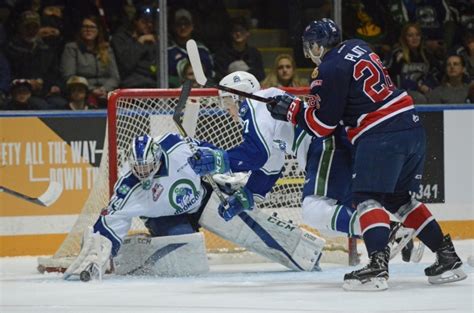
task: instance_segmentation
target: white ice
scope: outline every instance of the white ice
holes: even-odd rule
[[[434,261],[434,255],[427,249],[420,264],[403,263],[399,256],[391,262],[390,271],[389,290],[382,292],[346,292],[341,288],[343,275],[354,268],[341,265],[323,264],[323,272],[300,273],[288,271],[278,264],[267,263],[236,265],[212,265],[210,273],[204,276],[180,278],[120,277],[108,275],[100,282],[63,281],[58,274],[40,274],[36,272],[36,258],[30,257],[0,258],[0,312],[86,312],[91,313],[106,312],[173,312],[286,312],[348,312],[352,313],[389,312],[450,312],[474,312],[474,268],[467,264],[466,259],[474,254],[474,239],[454,242],[459,254],[465,263],[462,268],[470,275],[465,281],[442,285],[430,285],[423,273],[423,269]],[[367,260],[363,255],[363,264]]]

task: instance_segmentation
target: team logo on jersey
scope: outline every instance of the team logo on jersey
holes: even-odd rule
[[[153,187],[152,188],[153,201],[157,201],[161,195],[164,189],[164,188],[161,184],[155,183]]]
[[[242,117],[245,115],[249,108],[247,104],[245,103],[244,103],[240,106],[239,110],[239,114],[241,118]]]
[[[318,109],[320,108],[320,104],[321,100],[320,96],[317,94],[309,96],[307,102],[310,107],[316,107]]]
[[[319,73],[318,67],[316,67],[313,71],[311,75],[312,80],[313,79],[316,79],[318,77]]]
[[[131,188],[127,185],[124,184],[119,187],[117,192],[120,194],[125,195],[129,192]]]
[[[148,190],[150,189],[152,184],[152,180],[150,179],[146,179],[148,180],[142,181],[142,187],[144,190]]]
[[[176,210],[175,215],[181,214],[185,212],[190,210],[198,202],[200,195],[192,181],[188,179],[180,179],[171,186],[169,190],[169,201],[171,206]]]

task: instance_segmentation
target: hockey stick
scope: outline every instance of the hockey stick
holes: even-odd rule
[[[261,97],[250,93],[245,92],[232,88],[228,87],[209,81],[205,75],[203,69],[199,54],[198,48],[196,43],[193,39],[189,39],[186,44],[186,48],[194,73],[197,83],[205,87],[209,87],[214,88],[248,98],[265,103],[274,103],[274,99]]]
[[[56,182],[50,181],[48,188],[42,195],[37,198],[31,197],[3,186],[0,186],[0,192],[4,192],[8,194],[27,201],[38,205],[48,207],[52,205],[60,196],[63,190],[63,186]]]
[[[180,133],[184,138],[195,158],[199,158],[197,153],[197,149],[194,143],[187,133],[182,124],[181,118],[188,98],[191,90],[192,85],[190,80],[186,80],[183,85],[181,91],[175,111],[173,115],[173,120],[178,129]],[[227,208],[228,204],[227,200],[210,174],[204,175],[206,180],[211,186],[214,191],[225,208]]]

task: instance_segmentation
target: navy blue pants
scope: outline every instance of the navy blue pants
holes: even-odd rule
[[[384,204],[392,201],[391,196],[392,194],[400,197],[400,195],[408,196],[409,191],[417,191],[421,181],[424,165],[426,143],[425,142],[425,132],[423,128],[419,127],[400,131],[383,133],[375,133],[367,135],[359,139],[355,147],[354,166],[352,184],[355,204],[365,201],[365,198],[372,198],[377,200]],[[359,196],[370,193],[372,197]],[[387,205],[388,210],[392,205]],[[395,207],[392,209],[399,209]]]

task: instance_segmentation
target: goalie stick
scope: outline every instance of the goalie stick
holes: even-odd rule
[[[29,196],[8,188],[0,185],[0,192],[4,192],[10,195],[14,196],[18,198],[41,206],[48,207],[52,205],[60,196],[63,190],[63,186],[57,182],[50,181],[48,188],[42,195],[37,198]]]
[[[196,43],[193,39],[189,39],[186,44],[186,48],[191,65],[193,69],[196,80],[199,84],[205,87],[209,87],[214,88],[248,98],[265,103],[269,103],[270,104],[275,103],[274,99],[261,97],[250,93],[245,92],[232,88],[228,87],[209,81],[205,75],[203,69],[199,54],[198,48]]]
[[[186,80],[183,85],[181,91],[173,116],[173,120],[178,129],[180,133],[184,138],[195,158],[199,158],[196,147],[192,140],[188,135],[182,124],[181,118],[188,98],[191,90],[192,85],[190,80]],[[204,175],[205,179],[209,183],[221,202],[226,209],[228,206],[227,199],[223,194],[210,174],[206,174],[208,175]]]

